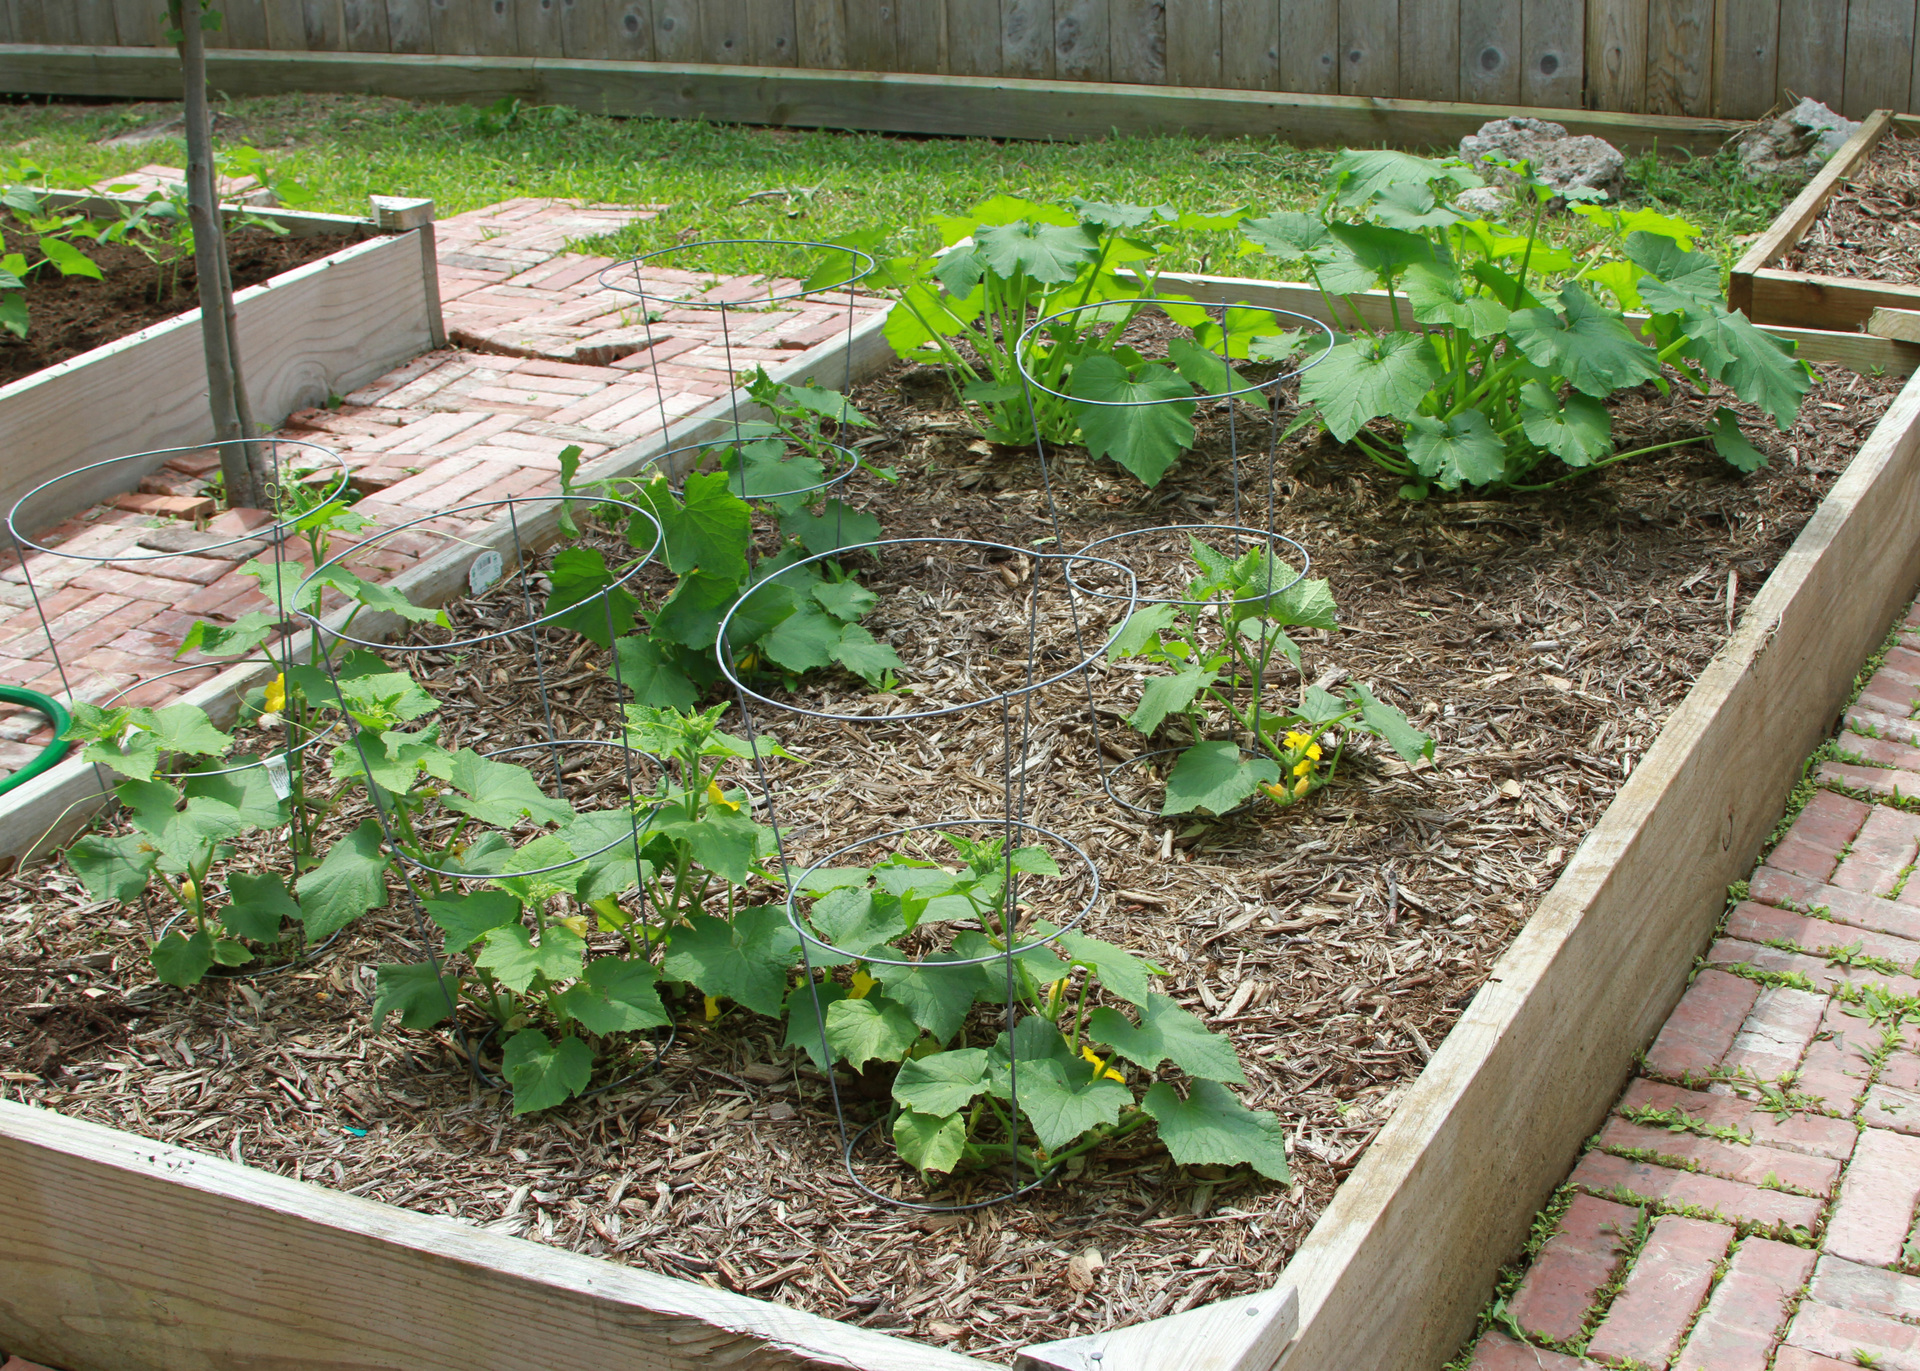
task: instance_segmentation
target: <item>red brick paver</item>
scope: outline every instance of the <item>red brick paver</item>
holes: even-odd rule
[[[1650,1208],[1652,1234],[1620,1272],[1621,1288],[1589,1340],[1520,1322],[1536,1348],[1494,1332],[1474,1346],[1473,1371],[1541,1367],[1632,1366],[1691,1371],[1825,1371],[1871,1365],[1893,1371],[1920,1371],[1920,1027],[1904,1017],[1903,998],[1920,995],[1920,818],[1904,802],[1920,793],[1920,652],[1904,645],[1890,652],[1849,711],[1839,746],[1851,759],[1822,764],[1819,790],[1754,873],[1696,977],[1645,1056],[1645,1074],[1633,1080],[1569,1180],[1584,1198],[1638,1201]],[[1519,1286],[1525,1292],[1553,1250],[1549,1241]],[[1905,624],[1920,631],[1920,603]]]
[[[1509,1306],[1518,1324],[1529,1333],[1561,1342],[1581,1332],[1588,1312],[1610,1279],[1642,1213],[1639,1209],[1586,1195],[1576,1196],[1553,1235],[1543,1247]]]
[[[363,513],[386,529],[463,504],[480,506],[556,488],[559,452],[571,443],[590,461],[645,437],[729,393],[740,373],[839,337],[889,303],[874,296],[814,296],[764,307],[755,300],[793,289],[794,281],[650,270],[642,283],[647,292],[693,303],[734,302],[726,318],[735,347],[723,348],[718,310],[648,306],[658,317],[646,324],[637,299],[599,284],[614,259],[565,253],[568,244],[603,236],[655,212],[657,207],[596,205],[524,197],[446,219],[436,225],[442,303],[452,347],[418,357],[350,394],[337,410],[306,410],[289,417],[282,435],[326,447],[340,456]],[[36,552],[24,568],[10,551],[0,556],[0,680],[93,702],[183,664],[171,655],[196,618],[228,623],[267,603],[239,566],[261,550],[256,546],[104,564]],[[40,541],[65,553],[124,553],[158,527],[206,517],[214,505],[201,491],[218,460],[188,455],[173,460],[131,492],[40,532]],[[483,507],[412,544],[388,537],[349,564],[364,577],[382,580],[488,521]],[[122,703],[163,704],[201,681],[197,672],[139,685]],[[232,511],[207,523],[232,537],[260,526]],[[50,735],[36,717],[14,741],[32,755]],[[37,613],[26,583],[28,570],[41,603]],[[63,678],[39,615],[47,617]],[[20,761],[0,754],[0,773]]]

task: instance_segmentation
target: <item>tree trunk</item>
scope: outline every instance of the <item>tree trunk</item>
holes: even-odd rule
[[[262,508],[266,501],[265,478],[254,442],[248,403],[243,389],[234,323],[235,316],[216,181],[201,18],[201,0],[168,0],[169,17],[180,36],[178,45],[183,67],[189,222],[193,230],[194,252],[211,415],[219,450],[229,507]]]

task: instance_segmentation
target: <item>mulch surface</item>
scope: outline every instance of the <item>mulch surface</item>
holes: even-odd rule
[[[1138,1321],[1264,1287],[1293,1252],[1546,890],[1887,405],[1897,385],[1831,370],[1787,435],[1742,411],[1772,465],[1743,479],[1706,449],[1673,451],[1545,494],[1482,502],[1407,504],[1351,453],[1301,435],[1278,450],[1277,526],[1307,546],[1340,602],[1344,633],[1302,635],[1309,680],[1340,670],[1370,683],[1439,740],[1434,764],[1409,768],[1377,748],[1351,751],[1337,781],[1308,804],[1209,823],[1133,815],[1102,793],[1087,705],[1090,690],[1110,762],[1148,746],[1116,722],[1138,700],[1140,673],[1105,665],[1043,690],[1005,719],[991,706],[922,723],[832,722],[755,707],[754,719],[804,760],[766,773],[795,861],[910,823],[1002,813],[1011,776],[1029,817],[1091,854],[1103,889],[1083,928],[1167,966],[1166,991],[1232,1036],[1249,1073],[1248,1103],[1278,1112],[1292,1138],[1293,1185],[1214,1168],[1179,1169],[1144,1139],[1120,1144],[1051,1188],[968,1215],[920,1215],[876,1202],[847,1181],[827,1082],[764,1020],[736,1007],[711,1023],[689,1002],[657,1070],[588,1100],[524,1120],[462,1070],[455,1035],[367,1029],[375,965],[420,959],[426,940],[403,898],[353,925],[326,956],[284,975],[179,992],[152,983],[144,958],[147,911],[95,904],[61,866],[40,867],[0,884],[0,1086],[11,1097],[364,1195],[1004,1360],[1020,1345]],[[866,624],[898,649],[916,694],[870,696],[843,681],[808,682],[798,702],[877,715],[974,699],[1023,678],[1030,634],[1050,671],[1082,655],[1073,617],[1043,562],[958,547],[881,556],[861,576],[885,596]],[[850,499],[878,514],[888,537],[976,538],[1025,545],[1053,532],[1036,457],[976,441],[933,374],[902,366],[855,397],[881,423],[865,454],[900,471],[897,486],[858,477]],[[1059,454],[1050,471],[1066,543],[1159,524],[1228,521],[1232,502],[1222,414],[1206,415],[1200,447],[1154,492],[1079,453]],[[449,744],[496,747],[540,737],[528,634],[413,664],[444,701]],[[561,735],[612,738],[619,705],[598,650],[552,638],[539,661]],[[1622,446],[1698,431],[1724,398],[1644,390],[1616,404]],[[611,759],[568,772],[576,805],[623,789]],[[877,1152],[859,1154],[863,1180],[911,1199],[915,1179]],[[848,1125],[876,1118],[886,1083],[845,1080]],[[1145,590],[1178,594],[1176,561],[1133,548]],[[504,622],[512,606],[500,593],[456,608],[461,622]],[[1085,879],[1033,897],[1077,905]],[[1248,489],[1263,489],[1264,450],[1242,470]],[[732,779],[765,802],[763,779],[745,766]],[[1082,606],[1083,635],[1110,621]]]
[[[1801,242],[1785,256],[1782,265],[1789,269],[1819,275],[1911,285],[1920,284],[1920,137],[1889,136],[1879,142],[1861,173],[1838,187]]]
[[[0,384],[9,383],[197,307],[197,278],[190,254],[175,265],[157,266],[133,245],[83,242],[78,246],[103,269],[103,278],[61,277],[49,266],[30,280],[26,293],[29,312],[29,332],[25,340],[0,331]],[[228,236],[229,270],[238,291],[350,245],[353,240],[345,236],[281,237],[252,228]],[[36,241],[9,228],[4,232],[5,250],[25,252],[31,262],[40,259]]]

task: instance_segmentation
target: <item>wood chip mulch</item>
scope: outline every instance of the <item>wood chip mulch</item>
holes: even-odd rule
[[[1007,1361],[1018,1346],[1139,1321],[1263,1287],[1286,1262],[1532,910],[1888,404],[1897,383],[1827,370],[1789,434],[1741,410],[1772,465],[1743,480],[1708,450],[1673,451],[1543,495],[1432,505],[1407,504],[1349,452],[1299,436],[1278,451],[1277,518],[1333,583],[1346,631],[1303,635],[1308,679],[1344,672],[1368,682],[1439,739],[1435,762],[1413,768],[1363,747],[1311,804],[1216,822],[1139,817],[1108,801],[1096,775],[1086,687],[1074,678],[1037,695],[1027,745],[1007,758],[996,708],[909,726],[756,714],[803,761],[770,772],[795,858],[908,823],[1001,812],[1009,767],[1025,779],[1028,815],[1092,854],[1103,886],[1085,930],[1160,961],[1168,993],[1232,1037],[1248,1069],[1248,1103],[1278,1112],[1291,1136],[1292,1186],[1214,1168],[1180,1169],[1148,1143],[1121,1145],[1051,1188],[968,1215],[919,1215],[877,1202],[848,1184],[823,1076],[781,1044],[780,1026],[736,1008],[711,1023],[690,1002],[658,1070],[584,1102],[525,1119],[463,1071],[452,1034],[367,1028],[375,965],[421,958],[422,932],[403,898],[358,922],[316,962],[273,978],[213,981],[189,995],[153,983],[144,957],[147,912],[93,902],[62,866],[38,866],[0,884],[0,1087],[7,1096],[339,1189]],[[880,423],[863,450],[900,482],[858,478],[851,499],[878,514],[888,536],[969,537],[1026,545],[1052,533],[1035,456],[974,440],[937,377],[903,366],[855,397]],[[1033,564],[961,552],[868,563],[862,580],[885,594],[867,625],[896,645],[918,694],[870,697],[843,681],[807,685],[800,698],[883,712],[959,700],[1024,673]],[[1153,492],[1082,454],[1060,454],[1051,472],[1068,543],[1149,525],[1229,519],[1223,414],[1203,415],[1201,446]],[[541,736],[524,638],[416,663],[442,698],[450,745],[500,746]],[[599,653],[551,640],[541,661],[562,735],[612,737],[619,706]],[[1614,406],[1622,446],[1700,430],[1723,398],[1645,389]],[[1098,666],[1089,677],[1111,761],[1146,747],[1115,720],[1138,700],[1139,672]],[[1043,585],[1035,628],[1044,665],[1077,655],[1063,597]],[[612,761],[566,763],[576,804],[620,790]],[[861,1176],[887,1193],[915,1194],[911,1174],[863,1153]],[[846,1079],[852,1124],[875,1117],[887,1085]],[[1177,564],[1134,549],[1146,581],[1178,594]],[[460,605],[461,622],[499,621],[499,605]],[[763,795],[745,766],[732,779]]]
[[[1860,174],[1838,186],[1806,234],[1781,262],[1786,269],[1826,276],[1920,286],[1920,137],[1889,136],[1880,140]]]

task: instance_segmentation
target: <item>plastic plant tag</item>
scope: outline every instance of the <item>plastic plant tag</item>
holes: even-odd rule
[[[288,763],[285,755],[268,755],[263,762],[268,779],[277,797],[282,801],[290,797],[292,788]]]
[[[503,568],[503,560],[499,551],[487,550],[478,555],[470,566],[469,579],[470,592],[478,595],[500,579]]]

